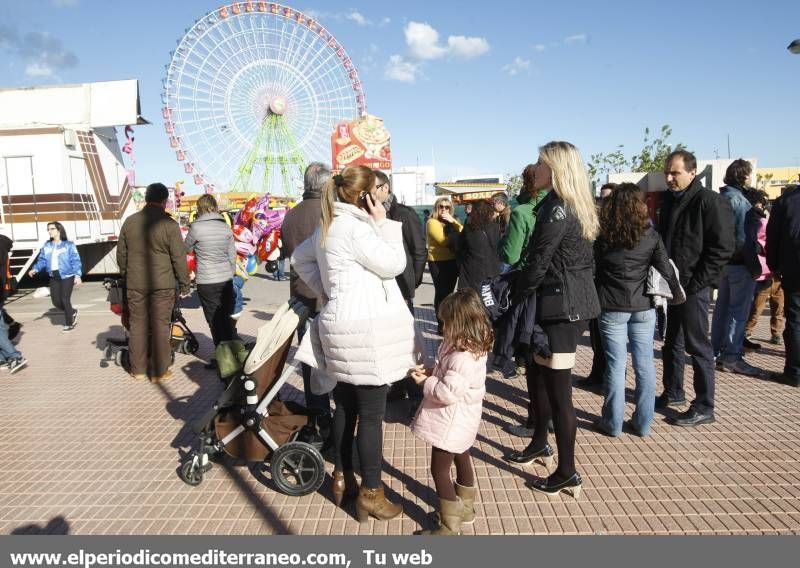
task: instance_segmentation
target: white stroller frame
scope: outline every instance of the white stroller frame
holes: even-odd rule
[[[310,310],[301,302],[291,299],[288,303],[281,306],[272,319],[260,329],[256,343],[246,360],[242,372],[236,374],[210,410],[192,428],[200,437],[200,448],[192,451],[188,460],[182,465],[180,475],[187,484],[198,485],[202,482],[204,474],[211,469],[210,457],[223,454],[226,446],[246,432],[253,432],[271,451],[270,462],[273,481],[282,492],[296,496],[305,495],[317,490],[324,480],[324,460],[318,449],[309,443],[296,439],[280,446],[263,427],[262,421],[269,416],[268,407],[291,376],[299,368],[300,362],[286,363],[280,375],[270,386],[259,402],[256,380],[251,376],[274,356],[283,357],[280,349],[297,329],[306,322]],[[221,439],[215,439],[216,434],[213,430],[214,421],[219,411],[232,405],[236,398],[246,401],[240,408],[241,423]]]

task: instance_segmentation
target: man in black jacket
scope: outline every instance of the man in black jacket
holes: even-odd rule
[[[697,176],[697,163],[694,155],[684,150],[677,150],[669,155],[665,163],[665,173],[669,190],[660,218],[661,232],[669,255],[677,267],[687,298],[684,304],[668,308],[666,337],[662,352],[664,392],[656,399],[656,407],[663,408],[685,402],[684,383],[685,356],[687,352],[692,356],[693,376],[695,399],[688,410],[676,416],[672,421],[677,426],[696,426],[714,422],[715,361],[709,334],[708,314],[712,287],[716,285],[722,270],[733,254],[735,245],[733,212],[728,202],[717,193],[703,188]]]
[[[383,204],[387,211],[387,218],[401,223],[404,248],[406,256],[406,266],[403,272],[395,278],[403,296],[413,316],[413,302],[416,288],[421,284],[427,257],[427,247],[421,222],[417,214],[412,208],[398,202],[395,195],[392,191],[391,183],[387,175],[379,170],[375,170],[377,193],[376,198]]]
[[[785,326],[783,336],[786,353],[786,358],[783,373],[773,375],[773,379],[800,388],[800,186],[795,185],[788,188],[773,206],[767,226],[766,257],[768,266],[774,278],[780,279],[784,292],[784,304]]]
[[[415,211],[411,208],[398,202],[392,190],[389,178],[385,173],[379,170],[375,170],[376,178],[376,193],[373,197],[382,203],[387,211],[387,218],[401,223],[403,242],[406,258],[406,265],[404,271],[396,277],[396,281],[412,315],[414,315],[413,302],[416,288],[421,284],[427,257],[427,246],[421,222]],[[389,397],[396,398],[408,396],[416,403],[422,402],[422,389],[411,377],[406,377],[403,381],[399,382],[390,390]],[[414,412],[415,404],[411,404]]]

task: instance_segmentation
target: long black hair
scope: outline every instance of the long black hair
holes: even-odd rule
[[[66,241],[68,240],[65,228],[60,222],[55,221],[53,222],[48,222],[46,227],[53,226],[59,231],[60,239],[62,241]],[[54,240],[51,237],[50,240]]]

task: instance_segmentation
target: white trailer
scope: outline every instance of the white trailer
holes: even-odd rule
[[[112,253],[123,219],[135,209],[115,127],[148,123],[141,117],[137,80],[126,80],[83,84],[0,89],[0,222],[6,235],[13,239],[12,271],[19,279],[26,272],[47,236],[46,223],[57,220],[65,226],[69,239],[77,243],[87,273],[112,273],[118,271]]]

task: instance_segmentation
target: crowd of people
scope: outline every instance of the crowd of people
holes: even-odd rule
[[[569,142],[552,142],[540,147],[538,161],[525,167],[515,208],[504,194],[473,203],[466,220],[457,219],[451,199],[440,196],[424,226],[414,210],[397,201],[388,175],[356,165],[334,174],[326,164],[312,162],[305,171],[303,200],[286,215],[282,226],[283,256],[289,259],[290,294],[316,315],[313,326],[298,330],[300,339],[319,341],[323,360],[313,369],[304,362],[302,372],[307,407],[332,414],[330,431],[324,433],[334,451],[333,496],[337,505],[354,499],[358,520],[395,518],[403,508],[387,498],[381,478],[384,420],[389,392],[398,387],[417,403],[412,432],[431,446],[430,467],[439,502],[433,534],[459,534],[463,524],[474,521],[477,490],[470,454],[480,426],[487,371],[525,375],[529,401],[525,423],[508,425],[508,432],[531,440],[523,449],[509,448],[503,459],[516,464],[559,462],[550,475],[532,481],[530,489],[552,495],[565,490],[578,498],[583,481],[575,463],[576,415],[572,400],[572,372],[581,335],[590,330],[595,357],[589,380],[602,383],[603,401],[595,427],[613,438],[626,431],[642,438],[649,434],[656,410],[685,404],[684,368],[690,355],[695,398],[684,412],[667,414],[673,426],[694,427],[715,422],[715,372],[719,370],[800,386],[800,190],[791,186],[773,207],[766,193],[748,187],[753,168],[746,160],[734,160],[719,193],[703,187],[694,155],[682,149],[669,154],[664,166],[668,189],[654,218],[639,186],[606,184],[597,203],[579,150]],[[168,322],[177,296],[190,293],[186,251],[197,254],[196,287],[214,345],[237,337],[236,256],[233,237],[211,194],[198,199],[198,214],[184,242],[177,224],[165,210],[169,191],[161,183],[148,186],[143,209],[124,221],[116,254],[126,284],[130,316],[130,376],[165,381],[172,377]],[[49,239],[31,273],[49,271],[53,304],[65,313],[64,332],[74,329],[78,313],[70,304],[71,287],[80,283],[80,260],[59,223],[51,223]],[[442,338],[434,366],[424,364],[414,322],[414,294],[422,282],[426,263],[433,281],[436,330]],[[787,346],[784,372],[771,375],[745,361],[744,352],[761,348],[751,335],[767,300],[772,308],[771,342]],[[625,381],[629,349],[635,378],[634,413],[625,425]],[[13,368],[25,359],[5,338],[0,320],[0,362]],[[662,326],[663,389],[658,397],[654,341]],[[508,301],[498,311],[491,292],[502,281]],[[711,327],[708,314],[715,288],[717,292]]]

